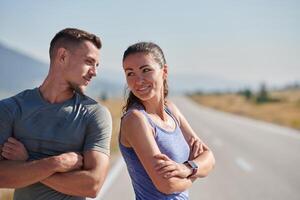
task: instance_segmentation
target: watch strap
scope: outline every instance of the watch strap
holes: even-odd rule
[[[197,173],[198,169],[198,165],[193,161],[189,160],[187,161],[185,161],[184,164],[186,164],[192,169],[192,173],[186,178],[189,178],[193,176]]]

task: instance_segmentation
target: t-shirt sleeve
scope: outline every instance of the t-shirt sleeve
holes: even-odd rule
[[[104,153],[107,155],[111,154],[110,153],[110,145],[112,130],[112,120],[111,115],[107,108],[103,106],[97,105],[90,114],[88,123],[87,127],[87,131],[84,146],[84,151],[91,150],[95,150]]]
[[[13,106],[11,101],[10,101],[11,99],[0,100],[0,145],[2,145],[6,142],[8,138],[12,136],[13,130],[13,125],[14,121],[13,116]]]

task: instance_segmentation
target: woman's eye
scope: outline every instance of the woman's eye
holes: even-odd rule
[[[148,68],[143,69],[143,73],[144,72],[152,71]]]
[[[133,74],[133,72],[129,72],[128,74],[127,72],[127,76],[132,76]]]

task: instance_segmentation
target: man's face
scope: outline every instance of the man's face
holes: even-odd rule
[[[71,88],[78,92],[83,94],[87,86],[90,82],[93,77],[97,75],[97,68],[99,64],[99,50],[93,43],[89,41],[84,41],[86,42],[82,42],[79,46],[75,47],[70,51],[69,50],[69,55],[67,65],[64,72],[66,81],[67,81]]]

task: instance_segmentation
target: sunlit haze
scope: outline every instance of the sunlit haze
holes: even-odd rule
[[[74,1],[69,0],[27,1],[8,0],[0,2],[0,42],[4,45],[24,53],[49,64],[48,53],[49,43],[56,32],[67,27],[77,27],[99,35],[103,41],[103,48],[101,52],[100,75],[96,78],[114,81],[121,85],[125,83],[121,66],[122,55],[127,46],[139,41],[152,41],[160,45],[165,53],[170,70],[171,87],[181,90],[202,90],[219,88],[224,89],[228,88],[255,87],[263,82],[271,86],[283,86],[300,80],[300,23],[300,1],[292,0],[247,0],[243,1],[229,0],[195,1],[176,1],[172,0],[158,1],[110,1],[106,0]]]

